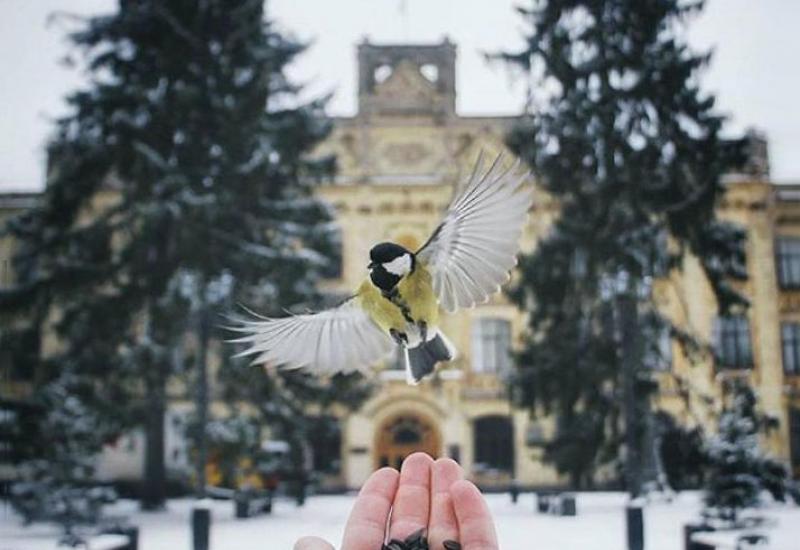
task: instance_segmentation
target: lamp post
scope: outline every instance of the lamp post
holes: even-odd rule
[[[645,418],[649,411],[646,398],[642,396],[638,386],[642,356],[642,344],[639,324],[638,297],[650,292],[649,281],[635,281],[626,270],[619,270],[613,279],[606,282],[607,295],[614,297],[617,314],[617,334],[619,345],[622,379],[623,401],[623,410],[625,426],[625,480],[629,498],[626,509],[627,543],[628,550],[644,550],[644,539],[643,511],[640,501],[642,495],[643,481],[642,455]]]
[[[198,340],[197,373],[198,378],[196,407],[198,422],[197,441],[198,449],[196,466],[198,483],[197,489],[197,498],[202,499],[206,494],[206,488],[207,440],[206,429],[208,421],[208,375],[207,356],[209,332],[208,309],[204,303],[198,314]]]

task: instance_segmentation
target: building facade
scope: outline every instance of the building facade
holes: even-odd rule
[[[381,241],[396,241],[413,250],[422,245],[437,225],[457,183],[468,174],[481,150],[490,157],[505,151],[504,136],[515,120],[510,117],[461,117],[455,110],[455,46],[446,40],[436,45],[376,45],[365,42],[358,46],[358,111],[356,116],[336,119],[333,134],[320,148],[320,154],[336,154],[339,170],[336,180],[319,193],[335,207],[342,232],[343,258],[341,277],[328,283],[331,290],[346,293],[362,280],[370,246]],[[721,402],[722,379],[745,376],[757,387],[763,409],[779,420],[780,427],[763,441],[770,451],[796,469],[800,464],[800,306],[800,190],[769,184],[765,141],[753,134],[748,164],[726,179],[727,193],[719,208],[719,216],[747,228],[748,279],[739,285],[753,305],[744,317],[717,318],[715,297],[696,258],[687,258],[683,267],[654,284],[658,304],[672,321],[716,346],[716,357],[687,358],[667,335],[662,346],[665,360],[653,367],[660,387],[655,406],[687,424],[712,426]],[[504,379],[512,367],[507,350],[519,342],[527,317],[502,295],[495,295],[489,303],[445,317],[442,327],[461,353],[456,360],[442,367],[431,380],[413,388],[405,384],[399,361],[392,362],[379,372],[380,388],[358,412],[341,415],[341,467],[336,482],[357,488],[375,467],[396,463],[415,448],[459,460],[470,477],[486,485],[503,485],[514,479],[525,485],[558,485],[567,481],[542,462],[543,445],[553,433],[552,421],[512,407]],[[531,182],[536,196],[523,237],[522,252],[531,252],[558,213],[557,205]]]
[[[364,279],[369,249],[379,241],[395,241],[414,251],[424,242],[438,224],[456,183],[467,176],[481,150],[491,157],[505,151],[504,137],[516,119],[512,117],[460,117],[456,111],[456,46],[448,41],[431,45],[376,45],[365,42],[358,46],[358,114],[335,119],[334,130],[316,154],[337,156],[338,171],[335,179],[318,191],[335,209],[342,236],[342,261],[339,277],[325,282],[326,291],[346,295]],[[721,400],[721,381],[729,377],[747,377],[758,390],[764,410],[779,420],[779,427],[763,440],[771,452],[800,474],[800,186],[775,186],[768,182],[765,143],[754,136],[750,164],[727,180],[728,192],[719,206],[719,215],[746,227],[748,279],[739,286],[753,305],[743,317],[717,318],[714,296],[697,260],[688,257],[682,267],[655,283],[656,298],[663,312],[681,327],[718,346],[716,357],[686,358],[677,344],[665,337],[663,361],[653,366],[660,388],[655,404],[687,425],[712,425]],[[513,367],[509,350],[518,343],[526,324],[526,316],[499,293],[487,303],[443,318],[442,328],[459,350],[459,356],[417,387],[407,386],[399,356],[375,371],[378,389],[358,411],[334,410],[340,436],[314,439],[315,465],[329,487],[357,488],[376,467],[398,464],[416,449],[458,460],[471,478],[487,486],[505,486],[513,479],[527,486],[559,485],[567,481],[542,461],[543,447],[552,433],[552,421],[511,406],[505,380]],[[106,452],[100,472],[107,479],[135,478],[141,475],[143,447],[140,435],[134,434]],[[523,252],[531,252],[558,214],[558,206],[531,181],[536,197],[522,241]],[[191,409],[191,403],[175,397],[168,419],[168,464],[179,466],[186,463],[185,447],[174,428],[175,419]],[[24,394],[25,382],[17,366],[2,362],[4,381],[1,397],[10,401]],[[0,220],[30,206],[36,195],[0,195]],[[0,239],[0,286],[13,282],[9,263],[14,243]]]

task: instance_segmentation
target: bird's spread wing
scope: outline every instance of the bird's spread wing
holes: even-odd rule
[[[386,356],[394,349],[394,343],[368,316],[353,299],[339,306],[316,313],[295,315],[282,318],[261,318],[249,320],[240,320],[234,330],[246,334],[232,341],[250,345],[237,356],[255,356],[253,363],[289,368],[309,367],[316,372],[329,374],[365,369]]]
[[[501,156],[497,157],[488,171],[484,174],[482,153],[470,178],[457,191],[441,223],[430,238],[417,253],[417,257],[427,266],[432,276],[434,290],[443,308],[450,312],[487,301],[509,278],[509,272],[516,263],[519,241],[532,199],[532,192],[521,185],[528,175],[527,171],[519,174],[519,160],[508,171],[501,168]]]

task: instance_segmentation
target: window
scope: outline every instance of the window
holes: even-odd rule
[[[373,78],[375,83],[381,83],[387,80],[391,75],[393,71],[393,66],[386,64],[382,64],[374,69],[373,74]]]
[[[484,373],[504,373],[509,371],[511,366],[511,358],[510,354],[511,340],[510,322],[504,319],[490,318],[479,318],[473,323],[472,336],[472,362],[474,371]]]
[[[715,331],[715,348],[718,364],[721,368],[739,369],[744,368],[751,368],[753,363],[750,337],[749,322],[745,316],[736,315],[724,317],[719,317],[716,322]]]
[[[778,277],[778,282],[782,288],[800,288],[800,238],[792,238],[782,237],[777,240],[776,247],[776,258]]]
[[[343,254],[342,233],[341,229],[337,226],[332,229],[330,235],[331,241],[331,246],[327,257],[325,258],[326,262],[322,269],[321,275],[327,279],[338,279],[342,277],[343,269]]]
[[[800,470],[800,408],[791,408],[789,412],[790,436],[790,452],[792,468],[794,471]]]
[[[0,336],[0,375],[2,379],[17,382],[30,382],[34,380],[34,370],[37,363],[40,345],[39,331],[35,329],[22,329],[20,330],[8,330]]]
[[[474,457],[476,468],[480,470],[498,470],[504,472],[513,473],[514,457],[513,426],[510,418],[505,416],[487,416],[476,419],[473,424],[474,446]]]
[[[331,416],[316,417],[312,422],[309,437],[309,441],[312,451],[314,471],[329,474],[338,474],[341,469],[341,432],[338,420]]]
[[[782,348],[782,355],[784,372],[788,375],[800,375],[800,323],[794,322],[786,322],[781,324]]]
[[[438,82],[439,76],[439,69],[436,65],[432,64],[425,64],[420,67],[420,72],[429,82],[434,83]]]

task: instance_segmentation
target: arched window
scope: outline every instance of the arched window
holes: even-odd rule
[[[379,84],[385,81],[390,77],[393,72],[393,67],[388,64],[383,64],[377,67],[376,67],[373,73],[373,78],[374,82]]]
[[[421,66],[420,69],[420,73],[430,82],[434,84],[438,82],[439,76],[439,70],[438,66],[434,64],[429,63]]]
[[[474,444],[474,461],[476,470],[480,471],[495,470],[508,473],[513,475],[514,465],[514,450],[513,427],[511,419],[506,416],[495,415],[482,417],[475,420],[473,424]]]

